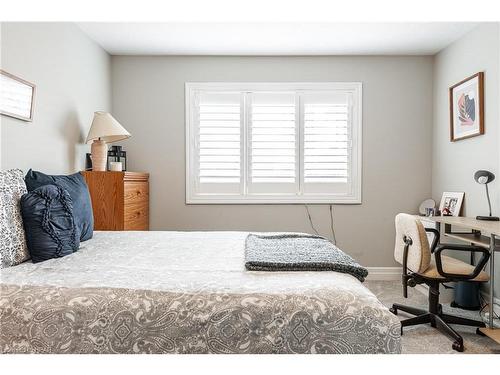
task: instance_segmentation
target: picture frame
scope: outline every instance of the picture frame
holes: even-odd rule
[[[29,122],[33,121],[34,107],[34,102],[36,87],[33,83],[31,83],[12,74],[0,69],[0,114],[10,117]]]
[[[464,192],[443,192],[439,207],[442,216],[456,216],[454,217],[460,216],[463,201],[464,197]]]
[[[473,137],[484,134],[484,72],[479,72],[469,77],[468,77],[449,88],[450,114],[450,141],[453,142]]]

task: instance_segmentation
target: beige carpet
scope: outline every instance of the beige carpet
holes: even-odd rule
[[[440,333],[437,329],[430,327],[430,325],[419,325],[405,328],[402,340],[402,352],[407,354],[422,353],[459,353],[452,349],[452,341],[446,336]],[[424,294],[413,288],[409,288],[409,294],[408,299],[403,298],[401,283],[398,281],[366,281],[365,284],[378,298],[384,304],[389,307],[395,302],[416,307],[427,308],[427,298]],[[500,345],[487,337],[478,336],[475,332],[476,328],[453,325],[454,329],[461,334],[464,340],[465,349],[464,353],[491,353],[500,354]],[[443,310],[451,314],[479,320],[479,315],[477,311],[469,311],[453,308],[448,305],[443,305]],[[398,315],[402,320],[412,316],[399,311]]]

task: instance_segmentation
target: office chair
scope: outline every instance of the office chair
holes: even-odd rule
[[[442,306],[439,302],[439,283],[462,281],[477,282],[485,282],[489,281],[489,275],[482,270],[489,258],[489,251],[481,247],[470,245],[439,244],[440,233],[435,229],[424,228],[419,219],[412,215],[406,214],[398,214],[395,219],[396,231],[395,260],[403,266],[402,282],[403,286],[403,296],[407,299],[407,286],[414,287],[418,284],[426,284],[429,288],[429,301],[428,310],[416,308],[395,303],[390,310],[395,316],[400,310],[416,316],[401,321],[401,335],[404,327],[422,324],[429,324],[454,340],[452,345],[453,349],[460,352],[464,351],[463,339],[449,324],[456,324],[476,327],[485,327],[483,322],[450,315],[443,313]],[[442,254],[446,250],[477,253],[483,253],[481,258],[476,266],[469,264]],[[434,236],[430,248],[426,232],[431,232]],[[481,334],[478,328],[475,332]]]

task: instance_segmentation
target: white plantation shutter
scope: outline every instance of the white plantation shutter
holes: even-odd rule
[[[297,144],[296,97],[295,93],[252,93],[249,97],[249,105],[247,106],[250,110],[249,129],[249,191],[257,193],[273,192],[284,193],[288,192],[295,193],[297,184],[298,172],[297,163],[298,159]]]
[[[186,85],[186,166],[186,199],[188,203],[361,203],[361,83],[198,83]]]
[[[304,193],[334,193],[346,190],[351,179],[351,125],[351,94],[343,92],[312,92],[303,95],[304,126],[304,154],[303,158],[304,182]]]
[[[231,192],[239,192],[241,183],[241,113],[240,109],[241,93],[223,93],[203,92],[196,96],[197,101],[195,115],[195,120],[197,124],[195,136],[195,147],[197,151],[195,157],[197,176],[198,191],[207,193],[220,191]]]

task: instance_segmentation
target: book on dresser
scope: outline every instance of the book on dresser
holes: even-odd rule
[[[94,230],[149,230],[149,174],[140,172],[90,171],[82,171],[81,173],[84,177],[88,186],[91,198],[94,217]]]

